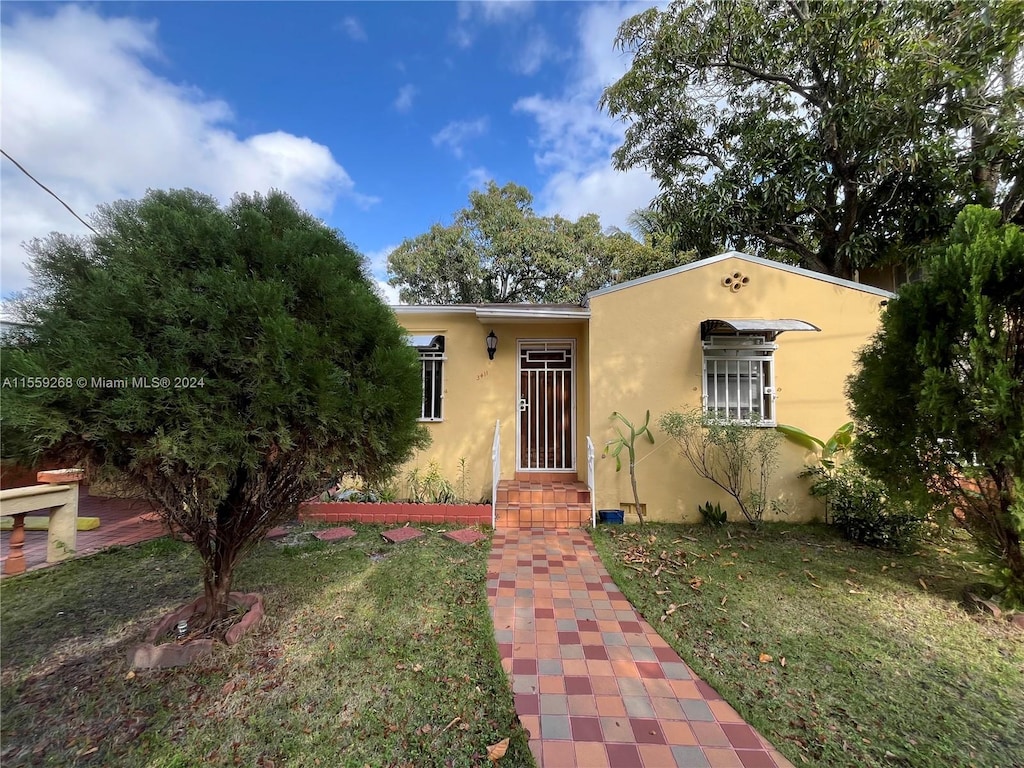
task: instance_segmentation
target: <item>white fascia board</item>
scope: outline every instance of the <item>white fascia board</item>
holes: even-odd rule
[[[476,310],[475,306],[467,305],[390,305],[390,309],[397,315],[418,314],[473,314]]]
[[[476,309],[477,319],[484,320],[585,320],[590,317],[590,310],[586,308],[531,308],[527,305],[509,305],[517,307],[515,309],[496,307],[480,307]]]
[[[887,298],[895,297],[894,293],[876,287],[839,278],[804,268],[735,251],[730,251],[709,258],[693,262],[671,269],[594,291],[588,294],[588,299],[666,277],[713,265],[732,258],[825,282],[842,287],[848,288]]]

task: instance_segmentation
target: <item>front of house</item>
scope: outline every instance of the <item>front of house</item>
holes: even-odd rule
[[[459,477],[467,496],[496,500],[496,524],[562,527],[589,524],[592,508],[633,510],[628,471],[616,472],[614,460],[601,458],[603,445],[615,435],[611,415],[615,410],[636,422],[650,409],[655,442],[638,445],[638,488],[650,520],[697,521],[697,506],[710,499],[731,510],[730,500],[709,482],[695,475],[655,423],[663,412],[701,407],[722,417],[756,421],[765,429],[780,423],[798,426],[811,434],[826,435],[849,419],[844,389],[856,353],[876,331],[888,292],[748,255],[732,252],[592,293],[586,305],[396,306],[395,313],[420,353],[423,382],[422,418],[434,440],[404,470],[435,465],[451,481]],[[794,520],[812,519],[821,512],[797,475],[809,456],[799,447],[784,443],[772,491]]]

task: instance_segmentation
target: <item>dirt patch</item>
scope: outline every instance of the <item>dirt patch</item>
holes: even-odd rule
[[[187,625],[193,616],[201,615],[205,609],[206,601],[204,596],[164,616],[146,635],[145,642],[129,650],[129,661],[133,669],[168,668],[186,665],[211,653],[217,639],[222,638],[229,645],[234,645],[258,623],[264,614],[262,596],[257,593],[244,593],[232,592],[230,596],[233,604],[238,608],[238,614],[233,614],[223,621],[190,633]]]

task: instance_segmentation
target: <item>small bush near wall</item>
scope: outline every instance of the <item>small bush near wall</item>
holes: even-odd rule
[[[821,466],[809,467],[802,475],[812,478],[810,490],[811,495],[824,501],[826,506],[826,521],[833,525],[848,540],[875,547],[904,551],[911,549],[919,538],[923,517],[909,508],[891,509],[883,484],[868,477],[862,468],[853,462],[847,462],[833,470]]]

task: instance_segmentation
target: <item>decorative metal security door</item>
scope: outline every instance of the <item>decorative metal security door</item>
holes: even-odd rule
[[[575,469],[575,349],[573,340],[556,341],[520,341],[519,346],[519,381],[518,404],[519,409],[517,451],[519,471],[558,471]]]

